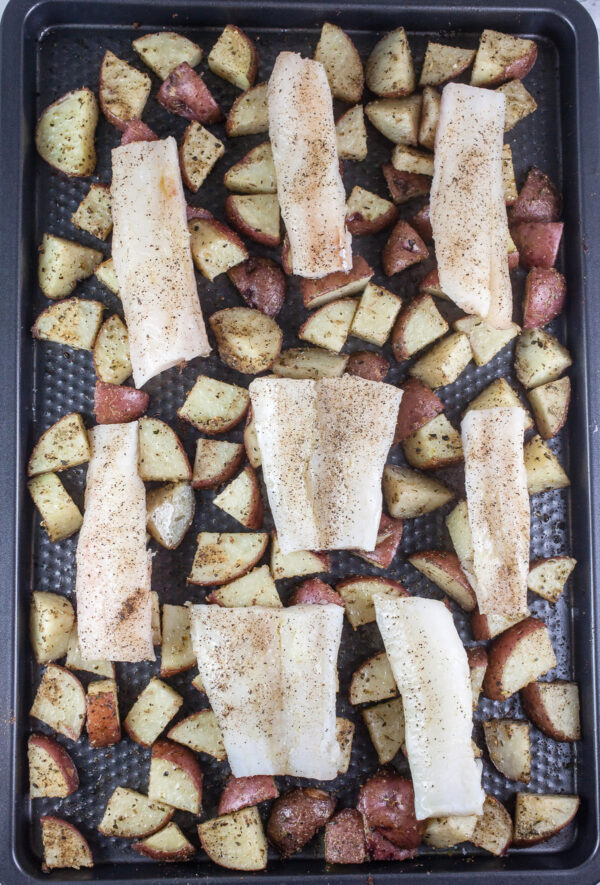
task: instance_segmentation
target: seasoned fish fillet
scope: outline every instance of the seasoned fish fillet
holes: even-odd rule
[[[530,525],[530,506],[523,452],[525,413],[522,408],[494,408],[467,411],[461,425],[465,467],[465,483],[469,522],[473,547],[473,585],[481,613],[519,619],[529,614],[527,603],[527,580],[529,569]]]
[[[441,601],[416,597],[390,597],[379,594],[374,596],[377,622],[403,703],[405,722],[405,741],[415,794],[415,812],[418,820],[434,816],[481,814],[485,795],[481,786],[481,769],[474,757],[471,740],[472,726],[472,700],[470,676],[466,653],[455,627],[452,615]]]
[[[181,179],[176,140],[170,137],[153,142],[135,142],[113,149],[111,194],[113,225],[112,254],[128,329],[133,376],[136,387],[140,387],[153,377],[169,368],[198,356],[208,356],[210,350],[199,301],[190,250],[185,201]]]
[[[124,424],[98,425],[89,432],[92,454],[88,467],[83,524],[79,535],[76,558],[77,571],[76,584],[78,632],[82,658],[90,660],[130,661],[154,660],[151,623],[150,556],[146,548],[146,498],[144,485],[138,473],[138,421]]]
[[[352,549],[371,550],[375,548],[382,508],[381,480],[384,465],[393,438],[402,391],[390,385],[345,375],[340,378],[324,378],[317,381],[267,377],[254,379],[249,388],[264,477],[281,549],[284,554],[299,550]]]
[[[343,620],[343,609],[336,605],[302,605],[281,609],[261,607],[223,608],[213,605],[195,605],[190,608],[193,645],[205,690],[222,732],[230,766],[235,777],[264,774],[285,775],[331,780],[337,776],[340,762],[340,749],[336,735],[337,660]]]
[[[289,239],[294,273],[307,278],[319,278],[336,271],[350,271],[352,266],[351,237],[346,228],[345,192],[339,169],[339,162],[331,92],[323,64],[290,52],[281,52],[277,57],[268,85],[269,134],[276,171],[278,197],[282,216]]]
[[[441,289],[465,312],[479,315],[495,328],[508,328],[512,320],[512,291],[508,267],[509,234],[502,180],[502,150],[504,130],[505,96],[492,90],[451,83],[443,88],[434,157],[434,171],[430,199],[430,213]]]

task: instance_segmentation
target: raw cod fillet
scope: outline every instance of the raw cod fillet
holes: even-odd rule
[[[145,487],[138,473],[138,421],[124,424],[98,425],[89,432],[92,453],[87,472],[84,519],[79,535],[76,558],[76,595],[79,642],[82,656],[86,660],[135,661],[154,660],[151,623],[150,556],[146,548],[146,502]]]
[[[185,203],[175,138],[169,138],[152,142],[136,142],[113,149],[111,196],[113,224],[112,254],[128,329],[134,382],[138,388],[156,375],[178,364],[210,353],[198,295],[190,249]]]
[[[265,483],[281,549],[284,554],[300,550],[355,549],[370,551],[375,549],[382,508],[381,480],[386,457],[392,443],[402,391],[390,385],[345,375],[340,378],[324,378],[317,381],[267,377],[255,379],[249,388]]]
[[[298,53],[283,52],[278,55],[268,85],[269,132],[276,172],[278,198],[290,245],[294,273],[307,278],[319,278],[336,271],[350,271],[352,266],[351,237],[346,228],[345,192],[340,173],[331,91],[323,65],[319,62],[302,58]]]
[[[430,213],[441,289],[465,312],[478,315],[495,328],[509,328],[512,320],[512,290],[508,267],[509,234],[502,179],[502,149],[504,132],[505,96],[492,90],[451,83],[443,88],[434,155],[434,171],[430,199]]]
[[[331,780],[337,776],[341,753],[336,734],[337,659],[343,620],[343,609],[335,605],[301,605],[283,609],[259,607],[241,608],[223,608],[213,605],[195,605],[190,608],[193,644],[202,681],[222,732],[230,766],[235,777],[264,774],[285,775]]]
[[[469,522],[473,547],[473,574],[469,576],[477,597],[480,613],[488,615],[501,615],[519,620],[529,614],[527,603],[527,578],[529,570],[530,532],[530,505],[523,451],[524,439],[525,413],[522,408],[494,408],[467,411],[461,426],[465,465],[465,483]]]
[[[404,707],[406,748],[415,792],[415,812],[418,820],[436,816],[481,814],[485,795],[481,785],[481,767],[474,757],[471,740],[472,726],[472,700],[470,676],[466,653],[455,627],[452,615],[441,601],[416,597],[393,598],[377,594],[374,598],[377,622]]]

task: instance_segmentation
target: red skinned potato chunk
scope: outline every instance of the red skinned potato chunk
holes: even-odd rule
[[[318,830],[327,823],[333,814],[336,802],[335,798],[326,792],[315,788],[308,787],[295,789],[278,798],[273,806],[266,828],[268,838],[285,859],[298,851],[311,840]]]
[[[230,777],[220,797],[217,815],[232,813],[246,807],[256,805],[266,800],[275,799],[280,795],[273,777],[269,775],[259,775],[247,777]]]
[[[428,255],[427,247],[415,230],[406,221],[399,221],[395,226],[383,250],[382,259],[385,275],[390,276],[424,260]]]
[[[120,144],[122,146],[135,142],[144,141],[155,141],[159,138],[150,127],[140,119],[133,119],[126,122]]]
[[[217,122],[222,119],[222,113],[218,105],[201,77],[191,68],[187,62],[183,62],[170,73],[163,83],[157,95],[157,101],[167,110],[186,119],[204,124]]]
[[[366,842],[363,819],[362,815],[356,809],[346,808],[341,811],[327,823],[325,831],[325,859],[328,864],[340,864],[363,863],[367,859]]]
[[[556,658],[553,650],[548,631],[544,622],[536,618],[529,617],[511,627],[494,640],[489,649],[489,661],[483,684],[484,695],[493,700],[503,701],[556,666]]]
[[[49,872],[54,869],[73,869],[90,868],[94,866],[92,854],[87,841],[77,828],[69,822],[60,818],[52,816],[42,816],[40,820],[42,833],[43,855],[42,872]]]
[[[288,601],[288,605],[325,604],[334,604],[344,607],[344,602],[341,596],[328,584],[317,578],[309,578],[300,585],[294,592]]]
[[[98,424],[126,423],[136,420],[144,414],[148,406],[150,396],[145,392],[134,388],[110,384],[97,380],[94,395],[94,410]]]
[[[377,538],[376,548],[372,551],[354,550],[352,552],[372,565],[384,569],[389,568],[397,552],[402,539],[403,529],[403,521],[399,519],[394,519],[382,512]]]
[[[364,815],[369,826],[373,828],[396,847],[411,850],[416,849],[421,842],[425,828],[425,822],[416,820],[414,805],[414,791],[412,781],[391,770],[383,770],[372,776],[360,789],[357,809]]]
[[[389,370],[390,366],[389,362],[383,355],[369,351],[358,351],[350,355],[346,368],[346,373],[374,381],[383,381]]]
[[[564,307],[567,292],[565,277],[554,268],[532,267],[527,275],[523,307],[523,329],[538,328],[544,326],[560,314]]]
[[[390,163],[382,164],[382,170],[392,199],[395,204],[402,204],[410,200],[420,196],[425,196],[429,194],[431,186],[431,177],[416,173],[398,170]]]
[[[287,286],[284,273],[279,265],[270,258],[254,256],[227,270],[227,275],[248,307],[257,309],[271,317],[275,317],[279,312],[285,300]]]
[[[433,234],[430,216],[430,206],[428,203],[410,220],[413,227],[421,237],[425,243],[433,243]]]
[[[366,828],[367,832],[367,848],[372,860],[377,861],[403,861],[415,857],[417,853],[417,849],[407,849],[399,848],[382,835],[380,831],[372,828]]]
[[[79,779],[77,770],[69,754],[55,739],[43,734],[31,734],[28,740],[29,786],[30,798],[64,798],[75,792],[79,786]]]
[[[557,222],[560,218],[562,207],[562,197],[556,186],[547,175],[535,167],[532,167],[517,198],[508,210],[509,223],[512,225],[524,222]]]
[[[401,442],[437,415],[444,411],[444,405],[437,395],[428,387],[416,378],[409,378],[400,385],[403,394],[399,409],[393,445]]]
[[[555,264],[563,230],[563,222],[525,222],[511,228],[511,236],[518,250],[520,265],[528,269],[535,267],[551,269]]]

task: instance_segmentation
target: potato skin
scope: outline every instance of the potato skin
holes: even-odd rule
[[[104,424],[127,423],[139,419],[145,412],[149,403],[149,395],[145,392],[131,387],[115,385],[100,381],[96,381],[94,397],[94,410],[98,424]]]
[[[517,198],[508,211],[509,224],[513,225],[524,222],[555,222],[559,220],[562,209],[562,197],[556,186],[547,175],[535,167],[532,167]]]
[[[373,219],[368,219],[360,212],[354,212],[347,216],[346,221],[346,225],[350,233],[354,236],[358,236],[377,233],[394,223],[397,219],[398,215],[398,211],[395,206],[391,206],[386,212]]]
[[[411,223],[414,228],[419,234],[425,243],[433,243],[433,234],[430,216],[430,205],[426,204],[411,220]]]
[[[427,423],[437,415],[444,411],[444,406],[442,402],[432,390],[416,378],[409,378],[400,385],[403,394],[399,409],[393,444],[397,444],[405,439],[412,433]]]
[[[269,775],[258,775],[238,778],[231,776],[228,780],[219,800],[218,815],[228,814],[249,806],[256,805],[264,801],[277,798],[279,793],[273,777]]]
[[[328,584],[317,578],[308,578],[296,589],[288,601],[288,605],[300,605],[315,604],[319,605],[330,604],[338,605],[344,608],[344,603],[342,597]]]
[[[390,163],[382,164],[382,171],[386,181],[393,202],[398,205],[420,196],[426,196],[429,194],[431,185],[431,178],[427,176],[416,173],[398,170]]]
[[[326,863],[348,864],[353,863],[363,863],[367,858],[365,833],[362,815],[356,809],[346,808],[341,811],[327,823],[325,833],[325,857]]]
[[[140,119],[133,119],[126,122],[121,139],[120,145],[123,146],[134,142],[145,141],[155,141],[159,138],[150,127]]]
[[[412,851],[421,843],[425,827],[425,822],[416,820],[414,805],[414,791],[412,781],[387,768],[375,774],[361,787],[357,807],[365,817],[369,826],[373,828],[396,847]]]
[[[399,221],[393,229],[384,247],[382,255],[382,261],[385,275],[390,276],[424,260],[429,254],[426,245],[414,229],[406,221]]]
[[[554,268],[532,267],[527,275],[523,307],[523,329],[529,329],[543,327],[561,313],[564,307],[567,291],[565,278],[559,271]]]
[[[390,365],[388,361],[383,355],[369,351],[358,351],[350,355],[346,368],[346,372],[351,375],[367,379],[373,381],[383,381],[389,371]]]
[[[513,650],[522,638],[540,629],[545,629],[545,622],[533,617],[529,617],[514,625],[504,632],[493,641],[489,649],[488,658],[488,665],[483,683],[483,691],[486,697],[492,700],[504,701],[506,697],[502,689],[502,676],[504,665]]]
[[[580,728],[575,729],[575,734],[565,734],[558,729],[546,710],[540,691],[540,683],[534,682],[521,689],[520,694],[521,700],[525,714],[536,727],[545,734],[557,741],[566,742],[572,742],[581,739]],[[552,684],[560,684],[569,685],[568,680],[554,680]]]
[[[524,222],[511,228],[511,236],[518,250],[520,264],[527,269],[535,267],[546,268],[552,268],[555,264],[563,230],[563,222]]]
[[[172,71],[163,83],[156,97],[158,102],[168,111],[191,121],[196,121],[203,124],[217,122],[222,119],[222,113],[218,105],[201,77],[191,68],[187,62],[183,62]]]
[[[227,275],[238,291],[241,297],[249,307],[257,309],[271,317],[275,317],[281,309],[285,300],[287,286],[285,276],[281,268],[275,261],[264,257],[253,256],[228,270]]]
[[[268,821],[266,830],[268,838],[281,854],[285,858],[300,850],[331,817],[337,804],[335,798],[326,792],[315,788],[308,787],[295,789],[278,798],[275,802]]]

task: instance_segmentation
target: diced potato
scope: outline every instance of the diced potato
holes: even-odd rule
[[[422,106],[418,137],[419,144],[430,150],[434,150],[437,127],[439,122],[441,99],[440,93],[434,87],[424,87],[422,98]]]
[[[254,569],[243,577],[217,588],[211,593],[210,600],[224,607],[243,607],[257,605],[269,607],[281,607],[282,604],[268,566],[264,565]]]
[[[437,849],[448,849],[471,839],[478,819],[477,815],[450,815],[443,817],[432,817],[427,820],[426,828],[423,838],[425,844]]]
[[[396,597],[400,595],[406,595],[405,589],[396,581],[378,577],[373,577],[365,575],[347,578],[336,585],[336,590],[340,595],[344,602],[346,616],[354,629],[358,627],[375,621],[375,607],[373,599],[375,595],[380,595]]]
[[[101,302],[73,297],[51,305],[38,316],[32,330],[33,336],[41,340],[46,340],[72,347],[76,349],[92,350],[101,324],[104,306]]]
[[[171,72],[182,63],[187,62],[192,69],[199,64],[202,58],[202,51],[198,45],[182,35],[167,31],[143,35],[132,42],[132,47],[144,62],[161,80],[165,80]]]
[[[428,42],[419,81],[419,87],[434,86],[439,86],[460,75],[470,66],[475,56],[475,50],[464,49],[432,42]]]
[[[162,608],[162,641],[160,675],[164,678],[169,677],[188,670],[196,665],[196,656],[192,647],[189,608],[185,606],[164,604]]]
[[[311,551],[298,551],[287,554],[282,554],[275,534],[273,536],[271,551],[271,571],[275,580],[293,577],[302,577],[329,571],[330,563],[328,554]]]
[[[74,741],[79,740],[86,716],[86,699],[85,692],[79,680],[69,670],[50,662],[44,672],[40,683],[37,689],[29,715],[39,720],[66,737]]]
[[[198,122],[192,121],[185,130],[179,149],[180,161],[184,183],[191,191],[196,192],[204,182],[217,161],[225,151],[223,143]]]
[[[100,106],[108,121],[122,131],[128,121],[142,118],[142,114],[151,90],[151,77],[131,66],[108,50],[105,54],[101,65],[99,88]]]
[[[168,685],[154,676],[140,694],[124,720],[124,727],[130,738],[145,747],[151,746],[180,708],[184,699]]]
[[[68,640],[67,654],[65,664],[68,669],[88,672],[101,677],[109,679],[114,679],[115,675],[115,671],[113,663],[109,661],[100,659],[96,660],[87,660],[82,657],[79,645],[77,625],[75,621],[72,626]]]
[[[372,124],[377,129],[387,138],[396,144],[406,144],[416,146],[418,142],[419,128],[422,102],[421,95],[416,94],[401,98],[384,98],[368,103],[365,108],[366,115]]]
[[[554,603],[559,599],[564,589],[566,582],[570,576],[577,562],[574,558],[567,556],[557,556],[535,561],[531,564],[527,582],[528,589],[545,599]]]
[[[401,697],[392,700],[380,703],[361,711],[366,726],[373,744],[377,753],[380,764],[384,765],[392,761],[404,744],[405,736],[404,714],[402,701]]]
[[[255,472],[251,466],[247,465],[235,478],[217,494],[213,500],[213,505],[224,511],[245,527],[251,529],[258,529],[262,527],[264,514],[264,507],[258,479]]]
[[[569,478],[560,464],[556,456],[540,436],[536,435],[524,445],[524,458],[527,477],[527,487],[530,495],[550,490],[564,488],[570,485]]]
[[[113,258],[111,258],[101,263],[96,269],[95,274],[96,278],[112,292],[117,295],[119,294],[119,285],[114,268]]]
[[[537,47],[534,41],[521,38],[486,28],[481,34],[480,41],[472,72],[471,81],[471,86],[490,86],[512,78],[522,78],[530,71],[537,57]]]
[[[525,783],[529,783],[531,771],[531,750],[530,727],[529,722],[521,720],[507,719],[491,719],[483,723],[485,739],[490,758],[495,767],[507,778]]]
[[[454,496],[453,492],[440,481],[434,478],[414,471],[402,466],[389,464],[384,467],[383,480],[383,492],[387,510],[393,518],[410,519],[431,512],[451,501]]]
[[[234,474],[243,461],[244,455],[244,448],[241,444],[218,440],[199,438],[197,442],[196,454],[194,463],[192,483],[194,488],[211,488],[229,480]]]
[[[528,391],[527,395],[532,407],[537,427],[543,439],[549,439],[556,435],[564,425],[567,417],[571,393],[571,383],[569,378],[567,376],[540,386]]]
[[[525,413],[525,430],[533,429],[533,420],[530,413],[521,402],[513,389],[508,383],[505,378],[502,377],[495,380],[470,402],[465,410],[465,413],[472,409],[507,408],[522,408]]]
[[[397,696],[398,692],[387,654],[385,652],[381,652],[366,660],[353,674],[351,681],[349,699],[352,705],[383,700]]]
[[[128,329],[117,314],[113,314],[102,325],[97,335],[94,346],[94,366],[98,378],[105,383],[120,385],[132,375],[132,366],[130,358]]]
[[[251,150],[238,162],[229,168],[224,178],[225,187],[232,191],[242,193],[277,193],[276,174],[270,142],[264,142]]]
[[[517,123],[534,112],[537,108],[537,104],[534,98],[527,90],[519,79],[515,79],[510,81],[495,91],[502,92],[506,98],[505,126],[504,129],[508,131],[512,130]]]
[[[349,334],[382,348],[388,338],[402,305],[402,301],[399,296],[382,287],[368,283],[361,297],[358,307],[353,318]]]
[[[37,663],[44,664],[60,659],[67,653],[70,633],[74,622],[74,611],[71,602],[64,596],[50,592],[34,591],[30,607],[30,638]]]
[[[163,803],[150,801],[148,797],[133,790],[118,786],[111,795],[98,828],[103,835],[131,838],[149,835],[161,829],[173,817],[173,809]]]
[[[445,334],[448,330],[448,324],[437,308],[431,296],[426,294],[415,296],[402,310],[394,328],[392,341],[394,356],[398,362],[408,359],[414,354]]]
[[[253,85],[256,78],[258,67],[258,53],[252,40],[239,28],[233,25],[227,25],[209,54],[208,59],[208,66],[214,74],[226,80],[242,90],[247,90]]]
[[[198,826],[198,834],[202,847],[212,861],[228,869],[246,871],[258,871],[266,868],[267,862],[268,846],[259,812],[257,806],[251,806],[229,814],[222,815],[211,820],[206,821]]]
[[[455,332],[449,334],[433,345],[429,351],[415,362],[409,370],[410,375],[417,378],[431,388],[436,388],[453,383],[464,370],[471,360],[472,352],[468,336],[462,332]]]
[[[305,322],[301,327],[298,333],[299,338],[318,346],[337,353],[341,350],[345,343],[357,308],[357,299],[346,298],[330,302],[317,309]]]
[[[262,532],[246,532],[240,533],[218,532],[200,532],[197,539],[197,547],[188,582],[202,586],[214,586],[227,583],[246,574],[259,562],[268,547],[269,534]]]
[[[377,95],[384,97],[395,97],[409,94],[415,89],[415,76],[411,51],[404,28],[397,28],[384,36],[376,45],[372,51],[367,62],[365,74],[368,88]]]
[[[248,251],[238,236],[228,227],[215,219],[194,219],[189,223],[189,227],[191,236],[190,245],[192,257],[197,268],[207,278],[212,281],[219,275],[248,258]]]
[[[252,374],[262,372],[270,368],[273,362],[280,353],[283,336],[282,330],[274,319],[259,310],[243,307],[234,307],[218,311],[210,317],[210,325],[216,336],[220,359],[227,365],[241,373]]]
[[[67,538],[77,532],[81,526],[83,518],[79,509],[65,489],[57,475],[53,473],[45,473],[31,479],[28,483],[28,488],[35,505],[39,511],[42,518],[42,525],[47,532],[51,542],[56,542]]]
[[[90,447],[86,429],[80,414],[73,412],[56,421],[39,439],[31,455],[28,466],[28,476],[32,477],[43,473],[61,471],[87,462],[90,457]]]
[[[159,594],[155,591],[151,591],[151,626],[153,637],[153,646],[160,646],[162,641],[161,628],[160,609]]]
[[[409,436],[402,444],[405,457],[411,466],[422,469],[434,469],[458,463],[464,459],[460,434],[450,423],[444,414],[440,414]]]
[[[193,520],[195,509],[195,502],[193,490],[189,482],[175,482],[149,490],[146,497],[147,513],[147,529],[154,539],[165,548],[171,550],[176,549],[182,541]]]
[[[69,176],[80,177],[91,175],[94,171],[96,164],[96,154],[94,140],[99,114],[98,105],[95,95],[88,88],[82,88],[67,93],[43,110],[37,125],[35,135],[36,148],[41,157],[53,167]]]
[[[141,478],[145,481],[155,481],[172,482],[189,481],[191,477],[191,470],[187,456],[179,438],[173,429],[167,424],[159,419],[146,417],[141,417],[138,424],[139,436],[138,468]]]
[[[572,363],[572,359],[568,351],[553,335],[542,329],[526,329],[518,338],[515,351],[515,370],[518,380],[527,388],[534,388],[552,381],[556,381]]]
[[[499,352],[504,348],[509,341],[516,337],[521,329],[513,322],[508,329],[498,330],[486,323],[480,316],[468,316],[457,320],[452,324],[455,330],[467,334],[475,363],[479,366],[485,365]]]
[[[72,293],[78,282],[92,275],[103,259],[103,254],[99,251],[72,241],[46,233],[43,238],[39,254],[39,265],[38,270],[39,284],[42,291],[48,298],[57,299],[64,298]]]
[[[514,835],[513,844],[518,847],[533,845],[545,841],[558,833],[572,821],[576,814],[579,807],[580,801],[578,796],[562,794],[542,794],[518,792],[516,798],[514,817]]]
[[[85,231],[102,240],[106,240],[112,229],[111,199],[109,186],[101,184],[92,184],[88,192],[71,217],[71,221],[75,227]]]
[[[336,717],[336,736],[341,752],[340,756],[338,774],[344,774],[348,771],[350,764],[355,727],[353,722],[342,717]]]
[[[365,160],[368,152],[366,128],[364,118],[364,110],[362,105],[355,105],[343,114],[336,123],[336,131],[338,154],[339,158],[361,161]]]
[[[259,134],[268,132],[267,83],[261,83],[249,89],[237,98],[231,108],[227,119],[226,128],[227,135],[231,137]]]
[[[394,147],[392,154],[392,164],[397,170],[432,176],[434,171],[433,155],[424,152],[406,145],[399,144]]]
[[[274,374],[280,377],[285,377],[311,379],[317,379],[323,377],[341,377],[345,370],[349,358],[348,354],[337,354],[321,348],[315,347],[311,348],[292,348],[282,351],[271,367]]]
[[[169,739],[182,744],[197,752],[205,753],[212,756],[219,761],[224,761],[227,757],[222,735],[213,711],[208,709],[193,714],[187,717],[170,729],[167,735]]]
[[[363,91],[364,79],[362,63],[359,55],[350,37],[337,25],[325,22],[322,27],[320,38],[313,58],[324,66],[333,97],[349,103],[355,103],[360,101]]]
[[[191,391],[189,392],[183,405],[178,411],[178,416],[189,422],[199,430],[210,435],[222,433],[232,428],[242,420],[248,408],[249,402],[249,395],[246,389],[204,375],[200,375]]]
[[[43,854],[43,871],[50,871],[56,869],[72,869],[93,868],[94,864],[92,854],[87,841],[75,826],[64,820],[53,816],[45,815],[40,818],[42,834]]]
[[[502,151],[502,175],[505,204],[510,205],[517,199],[518,193],[515,178],[511,146],[504,143]]]
[[[355,186],[352,191],[346,203],[346,215],[348,228],[353,235],[376,233],[394,223],[398,215],[398,211],[393,203],[359,186]]]

